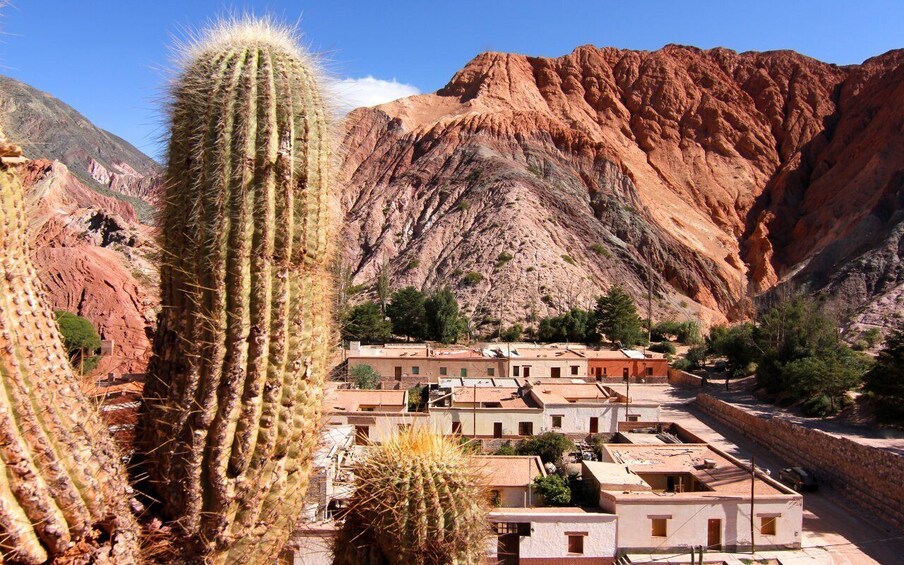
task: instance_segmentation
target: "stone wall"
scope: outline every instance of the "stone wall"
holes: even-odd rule
[[[787,465],[800,465],[813,470],[821,482],[830,484],[836,492],[842,494],[852,502],[904,530],[904,457],[889,451],[868,446],[817,430],[800,426],[781,418],[755,415],[705,394],[700,393],[694,403],[709,415],[767,448]]]
[[[676,385],[694,387],[702,387],[702,378],[687,372],[669,367],[668,374],[668,380],[671,384]]]

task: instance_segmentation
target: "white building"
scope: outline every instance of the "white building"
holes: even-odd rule
[[[547,379],[527,385],[526,391],[543,410],[543,429],[568,434],[589,434],[617,432],[619,422],[633,421],[658,422],[660,417],[660,406],[652,402],[635,402],[609,388],[596,383],[576,382],[551,382]]]
[[[555,563],[586,565],[609,565],[613,563],[616,552],[616,516],[595,509],[571,508],[536,507],[532,508],[500,508],[490,512],[489,519],[497,537],[489,542],[487,552],[491,562],[501,565],[543,565]]]

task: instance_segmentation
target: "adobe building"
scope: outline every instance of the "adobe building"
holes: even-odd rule
[[[494,507],[507,508],[529,507],[542,505],[542,498],[533,491],[533,482],[536,478],[548,476],[539,456],[511,456],[487,455],[472,457],[475,464],[481,471],[485,479],[484,483],[489,490],[491,503]]]
[[[617,525],[616,516],[596,508],[562,507],[533,507],[529,508],[499,508],[490,512],[489,518],[495,537],[488,542],[487,554],[490,563],[502,565],[548,565],[552,564],[611,565],[615,562]]]
[[[433,348],[425,344],[419,345],[385,345],[381,347],[367,346],[349,350],[346,355],[349,371],[357,365],[370,365],[381,377],[382,388],[408,389],[414,386],[438,382],[441,378],[482,378],[505,377],[507,368],[507,359],[493,355],[487,355],[482,351],[464,348]]]
[[[582,465],[584,481],[599,495],[599,508],[618,516],[617,542],[619,550],[656,553],[688,550],[692,547],[703,546],[712,551],[749,551],[751,544],[751,485],[753,489],[753,535],[757,549],[799,549],[801,542],[803,497],[760,472],[754,476],[740,461],[706,444],[664,444],[606,444],[603,449],[603,462],[584,461]]]
[[[567,382],[558,382],[552,378],[526,384],[525,392],[543,409],[543,429],[571,435],[590,435],[600,433],[618,432],[620,422],[658,422],[660,417],[660,405],[653,402],[634,402],[625,396],[597,383]]]
[[[630,382],[645,383],[666,383],[668,379],[668,360],[661,354],[650,352],[642,353],[635,350],[624,349],[616,351],[602,350],[587,350],[582,353],[587,357],[588,375],[600,382],[618,383],[630,379]]]
[[[401,430],[411,426],[419,427],[429,425],[429,419],[426,413],[408,411],[408,390],[382,390],[334,389],[325,392],[323,411],[328,418],[327,423],[334,426],[350,425],[355,427],[355,440],[358,445],[365,445],[371,443],[379,443]]]
[[[519,439],[539,433],[543,422],[543,409],[528,396],[523,396],[519,387],[502,387],[472,386],[470,387],[455,387],[430,401],[428,410],[432,429],[443,434],[457,434],[469,437]]]

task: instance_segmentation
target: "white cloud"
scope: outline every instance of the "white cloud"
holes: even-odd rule
[[[356,108],[364,106],[373,106],[411,95],[420,94],[420,90],[412,85],[400,83],[395,80],[389,81],[378,79],[371,76],[361,78],[349,78],[331,81],[327,86],[328,91],[333,95],[332,103],[338,112],[344,114]]]

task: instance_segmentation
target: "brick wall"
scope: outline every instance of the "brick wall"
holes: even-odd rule
[[[857,443],[846,438],[834,436],[818,430],[803,427],[783,419],[754,415],[701,392],[694,403],[708,414],[767,448],[785,464],[800,465],[813,470],[821,481],[830,483],[836,492],[841,493],[852,502],[904,530],[904,457],[891,452]]]

